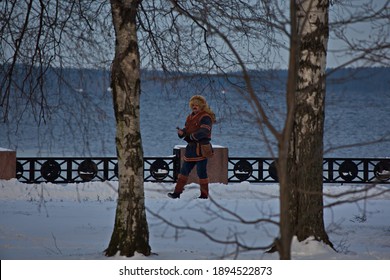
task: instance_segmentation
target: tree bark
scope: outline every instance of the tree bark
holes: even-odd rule
[[[293,235],[293,227],[294,221],[292,220],[295,216],[291,215],[292,210],[295,206],[295,189],[291,188],[290,179],[288,155],[289,157],[289,145],[294,123],[295,113],[295,97],[298,77],[297,70],[298,64],[299,42],[297,26],[296,10],[295,5],[295,0],[290,0],[291,35],[290,42],[289,57],[288,74],[286,95],[287,113],[283,131],[278,142],[279,157],[277,162],[277,166],[280,190],[280,235],[278,239],[276,239],[274,246],[268,251],[271,252],[278,251],[280,259],[291,259],[291,243]]]
[[[146,255],[150,255],[151,251],[149,244],[149,233],[145,210],[145,202],[143,182],[143,154],[140,127],[140,59],[136,29],[136,18],[139,1],[132,0],[124,1],[111,0],[111,5],[116,38],[115,57],[112,65],[111,84],[113,91],[113,99],[116,121],[116,141],[119,179],[118,200],[114,228],[109,245],[105,252],[106,256],[112,256],[118,253],[123,256],[132,257],[136,252]]]
[[[332,246],[324,227],[323,214],[323,147],[325,92],[325,76],[328,34],[328,16],[329,0],[296,0],[296,6],[298,23],[299,55],[298,75],[295,105],[295,113],[294,124],[289,147],[288,172],[290,177],[289,185],[294,194],[290,220],[292,224],[292,231],[300,242],[311,236]]]

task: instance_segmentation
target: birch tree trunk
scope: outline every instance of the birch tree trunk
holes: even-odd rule
[[[323,148],[325,93],[325,78],[327,47],[329,34],[328,23],[329,0],[296,0],[296,10],[299,46],[298,59],[298,74],[295,104],[295,115],[289,150],[288,164],[289,170],[289,189],[293,191],[291,215],[290,220],[292,224],[292,233],[297,236],[298,240],[302,241],[309,237],[313,237],[332,246],[324,227],[323,214]]]
[[[116,142],[118,162],[119,180],[118,200],[114,228],[110,243],[105,252],[107,256],[112,256],[118,253],[124,256],[131,257],[136,252],[146,255],[150,255],[149,236],[148,226],[146,218],[143,179],[143,154],[140,130],[140,59],[136,29],[136,18],[138,6],[141,1],[136,0],[120,1],[111,0],[112,14],[116,38],[115,56],[112,67],[111,85],[113,90],[113,99],[116,121]]]
[[[275,244],[268,252],[272,252],[278,251],[280,259],[291,259],[291,243],[293,235],[293,220],[292,209],[294,209],[296,204],[294,203],[296,195],[295,189],[290,185],[289,160],[289,156],[290,140],[294,124],[295,114],[296,89],[297,87],[298,73],[299,43],[296,12],[295,3],[296,0],[290,0],[291,35],[290,40],[288,74],[286,95],[287,113],[283,131],[280,138],[278,141],[278,148],[279,152],[277,164],[278,175],[280,190],[280,236],[275,240]]]

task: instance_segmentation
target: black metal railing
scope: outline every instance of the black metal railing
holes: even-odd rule
[[[326,183],[373,183],[390,184],[390,159],[386,158],[324,158],[323,163],[323,182]],[[278,179],[275,159],[269,158],[249,158],[229,157],[228,180],[230,182],[235,182],[246,181],[260,183],[277,182]]]
[[[118,180],[118,170],[117,159],[113,157],[96,157],[84,158],[56,157],[42,157],[38,158],[24,157],[17,157],[16,177],[19,181],[27,183],[38,183],[42,182],[63,183],[73,183],[95,181],[111,181]],[[386,158],[325,158],[323,162],[323,183],[373,183],[390,184],[390,159]],[[256,183],[274,183],[278,181],[275,159],[271,158],[241,157],[228,157],[228,182],[237,182],[246,181]],[[178,154],[167,157],[144,157],[144,180],[147,182],[175,182],[180,168],[180,158]]]
[[[74,183],[94,181],[109,181],[118,180],[118,168],[117,159],[113,157],[99,158],[90,158],[44,157],[37,158],[23,157],[18,157],[16,167],[16,177],[19,181],[27,183],[39,183],[43,182],[62,183]],[[175,182],[177,176],[174,168],[175,161],[174,156],[170,157],[144,157],[144,181]]]

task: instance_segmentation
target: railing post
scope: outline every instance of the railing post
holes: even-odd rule
[[[333,182],[334,178],[333,173],[334,172],[333,167],[333,160],[329,159],[328,161],[327,159],[328,167],[328,178],[329,182]]]
[[[0,179],[3,179],[8,180],[16,177],[16,151],[0,148]]]
[[[109,176],[109,161],[106,157],[106,159],[103,159],[103,178],[104,180],[108,180]]]
[[[68,182],[71,182],[72,180],[72,172],[73,174],[72,165],[73,159],[68,159],[66,160],[67,162],[67,175],[66,177]]]
[[[363,176],[364,182],[368,182],[369,180],[369,160],[364,160],[363,163],[364,170],[363,171]]]
[[[32,184],[35,180],[35,161],[34,159],[30,159],[29,162],[30,167],[29,172],[29,179]]]

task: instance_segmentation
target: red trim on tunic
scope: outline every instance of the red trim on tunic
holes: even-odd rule
[[[199,128],[205,128],[210,131],[211,131],[211,127],[209,125],[203,124],[199,126],[201,127]]]
[[[184,161],[190,162],[199,161],[206,159],[206,157],[194,157],[188,158],[185,156],[183,157]]]

